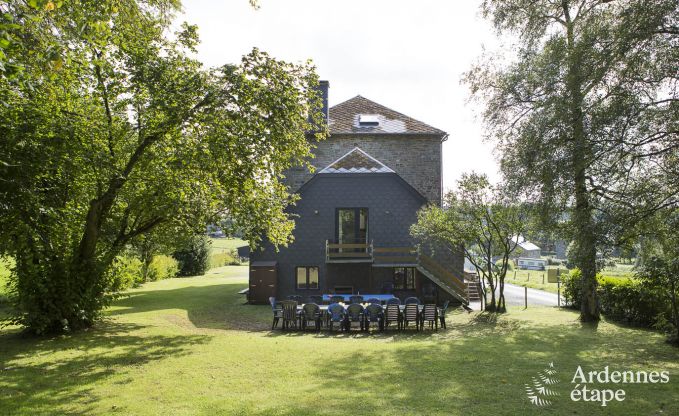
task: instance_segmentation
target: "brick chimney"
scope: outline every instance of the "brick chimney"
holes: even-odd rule
[[[319,88],[321,92],[322,98],[322,110],[326,124],[328,123],[329,117],[328,94],[329,96],[329,81],[325,80],[321,80],[319,83]]]

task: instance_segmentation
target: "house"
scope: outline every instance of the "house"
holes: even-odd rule
[[[328,82],[321,82],[324,110],[329,127],[329,138],[317,144],[311,162],[316,169],[313,173],[303,168],[291,169],[286,175],[287,185],[300,195],[300,200],[289,210],[295,217],[294,242],[278,251],[268,243],[250,253],[250,303],[266,303],[269,296],[284,298],[291,295],[366,294],[391,293],[400,298],[415,296],[441,302],[448,299],[466,303],[466,288],[463,282],[463,253],[444,255],[443,250],[418,249],[409,232],[410,226],[417,221],[417,211],[427,204],[442,204],[442,144],[448,137],[445,132],[365,98],[358,96],[327,109]]]
[[[527,241],[523,241],[518,245],[521,250],[519,255],[523,258],[540,259],[541,255],[541,248],[535,244],[531,242],[526,240]]]

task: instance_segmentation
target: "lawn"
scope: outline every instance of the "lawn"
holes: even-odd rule
[[[212,245],[212,249],[222,251],[235,249],[242,246],[247,246],[248,242],[244,240],[236,238],[211,238]]]
[[[395,332],[370,334],[308,333],[270,331],[270,309],[266,306],[249,306],[236,292],[246,286],[247,267],[228,267],[212,270],[205,277],[172,279],[148,284],[130,292],[107,311],[107,318],[90,331],[68,336],[33,338],[20,336],[15,329],[0,330],[0,414],[92,414],[251,415],[380,414],[473,415],[498,414],[679,414],[679,351],[663,343],[662,334],[603,322],[596,328],[580,326],[575,312],[550,308],[514,309],[499,320],[481,313],[456,313],[449,317],[449,329],[435,333]],[[613,370],[669,370],[669,384],[609,385],[605,388],[625,388],[626,400],[603,407],[593,403],[571,402],[569,396],[573,374],[579,364],[586,371],[609,367]],[[552,387],[560,394],[549,408],[538,408],[528,402],[523,385],[553,361],[560,382]]]

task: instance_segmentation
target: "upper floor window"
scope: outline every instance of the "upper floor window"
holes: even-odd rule
[[[315,266],[301,266],[296,268],[296,285],[297,289],[318,289],[319,285],[319,268]]]
[[[394,269],[394,290],[416,290],[415,277],[415,269],[411,267],[398,267]]]
[[[368,208],[338,208],[336,214],[337,239],[339,244],[367,243],[368,225]]]

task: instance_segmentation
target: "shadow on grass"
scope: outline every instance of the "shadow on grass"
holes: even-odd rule
[[[139,325],[108,322],[102,322],[91,330],[72,335],[47,338],[27,337],[18,333],[0,334],[0,409],[7,414],[23,413],[32,414],[54,414],[58,413],[87,414],[94,409],[90,407],[99,399],[91,392],[97,382],[115,374],[119,375],[126,366],[141,366],[150,362],[189,354],[193,346],[207,343],[211,337],[202,335],[165,336],[134,333],[145,328]],[[69,402],[78,401],[77,407],[69,408]],[[31,359],[36,355],[40,364],[33,364]]]
[[[678,353],[658,343],[658,336],[646,337],[636,331],[607,327],[605,333],[582,327],[576,322],[566,325],[549,325],[513,321],[486,314],[477,314],[467,322],[455,325],[437,333],[392,333],[393,339],[402,341],[377,350],[357,346],[347,354],[338,354],[329,359],[318,362],[313,375],[320,383],[308,383],[298,397],[307,397],[320,391],[324,394],[316,402],[291,400],[260,411],[261,415],[335,414],[338,408],[345,414],[372,414],[398,412],[404,414],[543,414],[547,410],[552,414],[655,414],[659,411],[676,414],[679,409],[679,399],[675,384],[627,386],[628,396],[625,402],[611,404],[603,408],[597,403],[575,403],[570,400],[571,380],[578,365],[586,370],[600,370],[608,364],[617,369],[671,370],[673,377],[679,376]],[[560,381],[554,388],[559,394],[549,409],[532,406],[526,397],[525,386],[553,361]],[[299,336],[290,333],[284,336]]]
[[[158,290],[142,290],[131,292],[116,301],[111,309],[106,314],[110,316],[144,313],[176,309],[185,310],[191,324],[197,328],[218,329],[226,330],[231,329],[259,331],[265,331],[270,329],[271,321],[271,308],[266,305],[249,305],[245,303],[245,296],[236,293],[246,285],[239,283],[221,283],[217,284],[188,286],[176,289]]]

